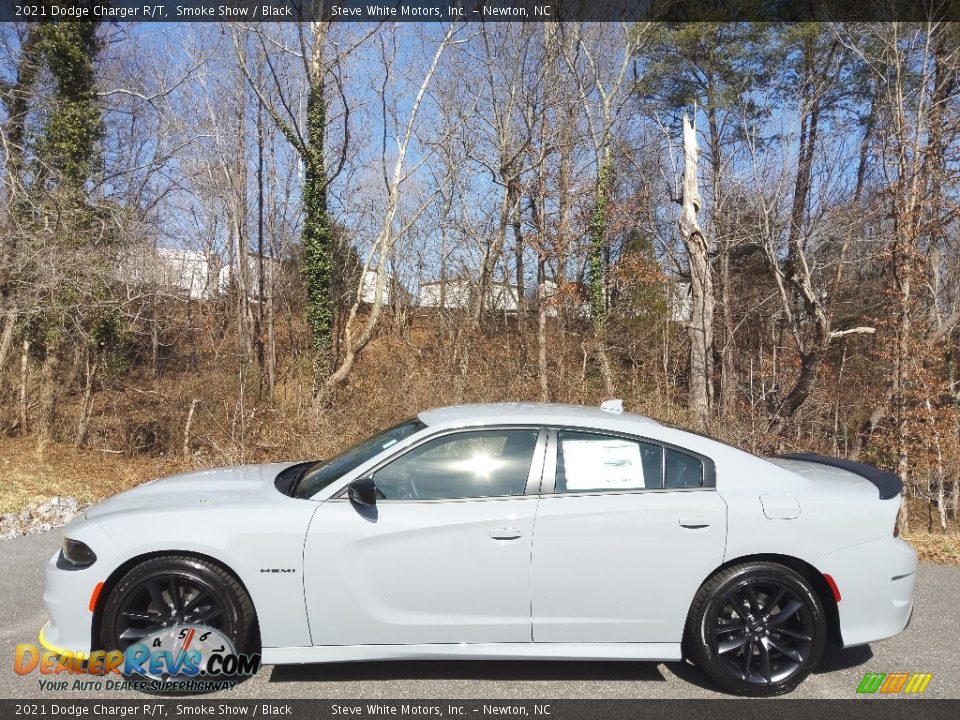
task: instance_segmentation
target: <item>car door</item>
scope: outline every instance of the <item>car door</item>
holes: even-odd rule
[[[533,634],[534,642],[680,642],[689,605],[702,580],[723,561],[726,532],[726,505],[714,489],[713,463],[708,459],[676,448],[621,435],[560,429],[551,431],[544,477],[544,491],[537,511],[533,552],[532,591]]]
[[[546,432],[531,426],[454,431],[425,439],[368,473],[378,486],[375,506],[360,506],[345,497],[330,498],[316,511],[306,537],[304,583],[313,645],[472,643],[530,642],[530,557],[533,525],[546,444]]]

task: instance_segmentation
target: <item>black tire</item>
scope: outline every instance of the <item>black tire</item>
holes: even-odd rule
[[[688,618],[685,641],[690,657],[702,671],[724,690],[732,694],[760,697],[781,695],[791,691],[810,674],[821,658],[826,640],[827,626],[822,604],[808,580],[790,568],[772,562],[750,562],[731,566],[717,573],[702,585],[693,601]]]
[[[231,641],[237,653],[259,652],[255,610],[247,592],[233,575],[217,564],[192,556],[164,556],[147,560],[129,570],[113,587],[103,607],[100,638],[102,648],[124,650],[139,639],[135,636],[140,632],[160,630],[156,623],[162,621],[168,624],[175,622],[203,624],[215,628]],[[181,610],[161,604],[162,612],[156,607],[161,601],[170,602],[169,583],[174,583],[179,597],[186,598],[180,593],[191,592],[203,596],[193,609],[189,603],[179,603]],[[141,613],[157,620],[130,620],[125,612],[140,609],[137,604],[144,606]],[[158,598],[156,592],[159,586],[165,594]],[[241,678],[218,678],[237,680]]]

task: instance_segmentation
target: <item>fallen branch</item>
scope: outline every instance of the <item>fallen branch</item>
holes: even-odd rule
[[[830,331],[830,338],[836,338],[854,334],[873,334],[877,331],[874,327],[864,326],[860,326],[844,330]]]
[[[190,460],[192,456],[190,449],[190,434],[193,417],[196,407],[199,402],[199,398],[194,398],[191,403],[187,416],[183,436],[182,455],[185,460]]]

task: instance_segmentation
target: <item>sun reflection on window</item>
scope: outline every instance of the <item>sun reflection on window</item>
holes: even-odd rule
[[[466,459],[450,463],[450,469],[459,472],[471,473],[480,478],[485,479],[489,479],[493,473],[507,465],[507,461],[493,457],[483,452],[479,452]]]

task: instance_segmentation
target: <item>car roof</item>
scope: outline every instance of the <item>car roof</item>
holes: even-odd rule
[[[489,403],[485,404],[467,404],[442,407],[423,411],[417,417],[428,426],[441,425],[453,426],[464,425],[481,425],[508,422],[517,422],[537,424],[566,424],[578,426],[609,426],[613,423],[659,425],[655,420],[644,416],[626,412],[618,413],[602,410],[598,407],[575,405],[540,403]]]

